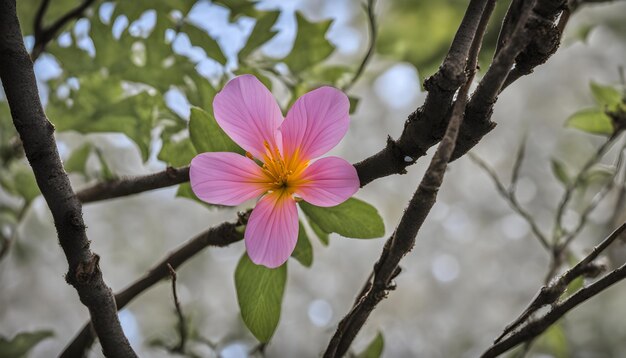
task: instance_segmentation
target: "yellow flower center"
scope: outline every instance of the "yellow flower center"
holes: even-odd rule
[[[271,191],[285,191],[283,192],[290,195],[295,192],[296,187],[307,181],[302,178],[302,174],[307,167],[309,163],[308,161],[301,161],[298,157],[298,152],[294,153],[290,158],[284,158],[277,148],[271,148],[268,142],[264,142],[266,152],[262,168],[268,179]]]

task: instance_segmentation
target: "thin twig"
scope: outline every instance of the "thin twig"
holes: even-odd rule
[[[40,6],[41,16],[38,11],[38,18],[35,24],[36,29],[35,36],[35,42],[31,54],[31,58],[33,62],[44,52],[47,45],[51,41],[57,36],[59,31],[68,23],[73,20],[79,19],[84,13],[96,0],[84,0],[82,3],[58,19],[47,28],[43,28],[41,24],[42,20],[39,16],[43,17],[45,13],[46,8],[43,7],[43,3],[41,8]]]
[[[369,42],[367,50],[359,66],[350,81],[342,87],[342,91],[347,92],[356,83],[363,73],[373,54],[376,45],[377,29],[376,21],[374,11],[375,4],[375,0],[367,0],[365,7],[366,14],[367,14],[369,34]]]
[[[560,245],[561,238],[563,237],[563,224],[562,224],[565,211],[572,197],[574,190],[579,187],[590,169],[595,164],[604,156],[614,142],[617,137],[611,137],[599,147],[589,159],[588,159],[572,181],[566,186],[565,191],[561,198],[556,211],[553,234],[553,243],[556,245]]]
[[[50,1],[51,0],[42,0],[35,17],[33,25],[34,29],[34,34],[35,38],[40,37],[41,37],[43,30],[44,32],[43,21],[43,17],[44,17],[49,5]]]
[[[509,185],[508,189],[502,182],[493,168],[492,168],[483,160],[474,153],[470,153],[469,156],[472,161],[483,169],[483,170],[491,179],[496,186],[496,188],[500,194],[507,202],[512,209],[526,221],[534,235],[539,241],[544,248],[550,250],[551,247],[547,237],[538,226],[533,216],[525,209],[521,206],[517,199],[515,191]]]
[[[197,235],[156,264],[143,276],[115,295],[115,300],[118,311],[124,307],[136,297],[169,275],[169,270],[168,265],[176,269],[205,248],[210,246],[221,247],[229,245],[242,239],[242,234],[237,229],[246,224],[249,216],[250,211],[240,214],[237,222],[226,222],[211,228]],[[68,358],[83,356],[85,352],[93,342],[94,338],[93,332],[90,328],[91,324],[87,322],[82,329],[66,347],[60,356]]]
[[[178,317],[179,343],[174,347],[172,349],[173,352],[181,353],[181,354],[185,352],[185,347],[187,336],[187,327],[185,318],[182,311],[180,303],[178,297],[176,287],[177,274],[174,268],[167,262],[167,266],[171,280],[172,291],[175,308]]]
[[[505,339],[495,344],[482,355],[483,358],[495,357],[513,348],[520,343],[536,337],[544,332],[568,312],[590,298],[595,296],[614,284],[626,278],[626,263],[617,269],[611,272],[597,281],[581,289],[564,301],[554,305],[552,309],[545,315],[539,319],[529,322],[528,324]]]
[[[599,244],[584,258],[575,265],[560,276],[542,287],[533,300],[524,311],[521,315],[506,327],[503,332],[495,341],[496,345],[508,340],[504,338],[527,321],[535,313],[541,308],[556,303],[561,296],[569,284],[574,280],[582,276],[596,276],[603,267],[600,265],[592,265],[593,261],[610,245],[617,239],[621,237],[626,231],[626,223],[624,223]],[[525,330],[522,328],[516,332]],[[533,323],[531,321],[527,326]]]
[[[563,239],[563,246],[566,247],[578,236],[587,223],[588,218],[590,215],[611,190],[616,186],[616,177],[618,174],[624,163],[624,156],[626,147],[626,143],[620,150],[618,157],[615,164],[615,172],[610,179],[591,200],[582,212],[578,223],[575,229],[565,235]]]

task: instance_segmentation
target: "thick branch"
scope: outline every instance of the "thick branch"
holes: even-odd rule
[[[76,288],[81,301],[89,310],[96,331],[102,342],[103,351],[106,356],[125,357],[132,357],[136,356],[122,331],[111,290],[104,282],[98,265],[99,257],[90,250],[82,215],[81,205],[73,191],[59,156],[53,134],[54,128],[45,115],[40,101],[32,63],[23,43],[20,27],[16,13],[15,0],[1,0],[0,6],[0,76],[10,108],[14,124],[21,138],[27,159],[32,167],[39,187],[52,213],[60,244],[64,251],[69,265],[66,281]]]
[[[242,239],[242,234],[237,231],[237,227],[246,224],[250,212],[241,214],[238,221],[233,223],[227,222],[211,228],[191,239],[185,244],[177,249],[151,268],[144,276],[140,278],[123,290],[115,295],[115,299],[118,310],[123,308],[136,297],[143,292],[165,278],[169,277],[170,273],[168,265],[176,269],[192,257],[207,247],[212,246],[219,247],[223,247]],[[95,337],[91,328],[91,322],[88,322],[64,350],[60,357],[70,358],[83,356],[85,352],[91,345]]]
[[[461,58],[464,63],[462,69],[467,72],[466,82],[461,88],[452,109],[451,116],[444,136],[422,180],[408,205],[394,233],[387,241],[372,274],[350,312],[342,319],[325,352],[324,358],[342,357],[348,350],[352,342],[371,313],[380,301],[386,297],[389,291],[396,288],[392,281],[400,272],[399,262],[414,246],[417,234],[436,200],[437,194],[444,178],[445,172],[455,147],[457,138],[462,121],[469,88],[474,75],[481,43],[489,19],[495,5],[495,1],[489,1],[482,4],[481,11],[475,19],[474,33],[463,36],[456,35],[455,43],[461,38],[469,39],[470,44],[465,53],[468,57]],[[472,2],[467,12],[472,12]],[[452,62],[457,62],[456,58]]]
[[[99,183],[93,186],[80,191],[77,194],[80,201],[86,203],[126,196],[179,184],[189,181],[189,166],[178,168],[169,167],[164,171],[139,177],[129,178],[125,178]]]

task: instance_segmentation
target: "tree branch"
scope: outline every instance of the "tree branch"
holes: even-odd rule
[[[377,29],[376,20],[374,12],[375,0],[367,0],[365,7],[366,14],[367,14],[369,34],[369,42],[367,50],[359,66],[351,79],[347,84],[342,87],[342,91],[347,92],[357,81],[360,78],[364,71],[374,52],[375,46],[376,45]]]
[[[91,187],[81,190],[76,194],[81,202],[86,203],[126,196],[179,184],[189,181],[189,166],[178,168],[169,167],[164,171],[152,174],[130,178],[125,178],[99,183]]]
[[[581,276],[593,276],[599,274],[600,267],[592,264],[595,259],[612,243],[623,235],[626,231],[626,223],[624,223],[603,241],[593,249],[591,253],[549,285],[543,287],[529,306],[522,315],[506,328],[504,332],[481,357],[486,358],[495,357],[513,348],[519,344],[533,339],[538,336],[572,309],[616,283],[626,278],[626,263],[595,282],[581,289],[562,302],[557,302],[569,283]],[[540,318],[532,321],[527,320],[541,308],[552,304],[552,309]],[[529,322],[517,330],[512,331],[525,322]]]
[[[211,228],[206,231],[199,234],[177,249],[152,267],[144,276],[140,278],[123,290],[115,295],[115,301],[119,311],[140,294],[163,279],[169,277],[170,273],[168,265],[176,269],[188,260],[207,247],[211,246],[222,247],[229,245],[242,239],[243,235],[237,229],[246,224],[249,216],[250,211],[239,215],[237,222],[227,222]],[[85,352],[92,344],[95,337],[91,328],[91,322],[87,322],[76,336],[66,347],[60,356],[68,358],[79,357],[83,356]]]
[[[82,215],[81,205],[73,191],[59,156],[53,134],[54,128],[46,117],[41,104],[31,60],[24,46],[14,0],[0,0],[0,75],[15,126],[21,138],[27,159],[32,167],[39,187],[52,213],[60,244],[70,266],[65,280],[76,289],[81,301],[89,310],[96,331],[102,342],[103,351],[106,356],[125,357],[132,357],[136,356],[124,334],[117,316],[114,299],[111,290],[104,282],[98,265],[99,257],[90,250]]]
[[[48,27],[44,29],[42,22],[50,0],[43,0],[43,1],[37,13],[34,26],[35,28],[35,41],[31,56],[33,63],[45,50],[45,46],[57,36],[59,31],[68,23],[73,20],[78,19],[82,17],[87,8],[93,4],[96,0],[85,0],[78,6],[71,10]]]
[[[172,352],[177,353],[184,354],[185,350],[185,346],[187,338],[187,330],[186,321],[183,313],[181,307],[178,297],[176,286],[177,275],[175,270],[168,262],[167,265],[170,274],[172,285],[172,292],[175,308],[178,318],[179,339],[179,343],[171,349]]]
[[[380,257],[374,267],[373,273],[366,283],[350,312],[341,320],[324,354],[324,358],[342,357],[348,350],[352,342],[371,313],[395,286],[392,281],[400,272],[399,262],[414,246],[417,234],[435,202],[439,188],[443,181],[446,169],[453,153],[461,124],[469,90],[476,68],[478,55],[488,21],[495,5],[495,1],[488,0],[480,4],[476,1],[471,2],[458,32],[467,31],[468,26],[475,32],[456,35],[450,52],[457,54],[453,56],[466,56],[461,58],[464,63],[462,69],[465,83],[460,89],[452,109],[445,134],[422,180],[407,207],[391,237],[386,242]],[[446,62],[456,64],[460,60],[456,57],[448,57]],[[472,21],[476,22],[474,26],[467,25]]]

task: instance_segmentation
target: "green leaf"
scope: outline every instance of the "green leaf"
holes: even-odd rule
[[[43,340],[54,335],[53,331],[47,330],[39,330],[41,331],[27,332],[23,332],[16,335],[13,339],[9,340],[3,337],[0,337],[0,356],[4,358],[19,358],[23,357],[33,348]]]
[[[272,29],[281,11],[269,11],[260,17],[257,21],[245,45],[239,53],[238,56],[240,60],[246,58],[258,48],[273,38],[279,31]]]
[[[552,157],[551,161],[551,167],[553,175],[565,186],[569,185],[570,181],[570,178],[564,163]]]
[[[254,75],[263,85],[271,91],[272,87],[272,84],[270,79],[264,72],[260,71],[255,67],[241,66],[233,73],[237,75],[250,74]]]
[[[283,60],[289,67],[292,73],[298,73],[314,65],[319,63],[325,59],[334,51],[334,47],[325,37],[326,32],[332,24],[332,20],[321,21],[317,23],[309,22],[300,12],[296,12],[297,26],[297,34],[291,53]]]
[[[245,151],[230,138],[222,129],[211,114],[197,107],[192,107],[189,125],[190,138],[193,145],[198,153],[209,152],[234,152],[245,155]]]
[[[235,283],[238,301],[243,321],[253,334],[260,342],[267,343],[273,335],[277,327],[280,318],[281,308],[287,275],[287,268],[286,263],[277,268],[272,269],[259,265],[254,264],[249,258],[247,254],[244,254],[237,266],[235,273]]]
[[[179,197],[189,199],[201,204],[208,208],[223,208],[228,206],[219,205],[215,204],[210,204],[201,200],[197,197],[193,191],[189,182],[180,184],[178,188],[176,193],[176,197]]]
[[[162,148],[158,156],[158,159],[163,161],[172,166],[178,167],[188,165],[196,154],[195,148],[188,137],[179,141],[167,140],[164,139]]]
[[[611,86],[601,85],[591,80],[590,85],[591,91],[597,104],[603,109],[613,110],[617,109],[622,102],[622,95],[619,90]]]
[[[570,355],[567,338],[564,330],[562,324],[557,323],[548,328],[540,337],[537,342],[537,349],[540,351],[551,354],[554,358],[565,358],[570,357]]]
[[[305,267],[311,267],[313,260],[313,250],[309,239],[303,226],[302,222],[299,222],[299,229],[297,243],[295,248],[291,256],[298,261]]]
[[[204,49],[208,57],[213,59],[223,65],[226,65],[227,60],[220,47],[217,41],[210,36],[204,29],[201,29],[191,23],[187,22],[181,27],[181,31],[187,34],[191,43],[195,46],[199,46]]]
[[[384,347],[384,339],[383,334],[379,332],[376,336],[370,343],[363,352],[360,353],[355,357],[360,358],[381,358]]]
[[[584,109],[574,114],[568,118],[565,124],[566,127],[570,127],[578,129],[588,133],[594,134],[605,135],[609,136],[613,134],[614,128],[611,119],[605,114],[603,110],[595,108],[591,108],[587,109]]]
[[[333,207],[318,207],[304,202],[300,202],[300,206],[310,221],[316,224],[325,232],[329,233],[334,232],[349,238],[377,238],[383,236],[385,232],[384,223],[376,208],[365,202],[355,198],[351,198],[343,203]]]
[[[68,159],[66,163],[64,163],[64,167],[67,172],[77,172],[85,174],[85,166],[88,158],[92,150],[92,145],[89,143],[87,143],[82,146],[74,150]]]
[[[97,147],[95,151],[101,166],[100,172],[101,178],[105,181],[107,181],[112,180],[117,178],[117,176],[110,168],[106,159],[102,153]]]
[[[324,246],[328,246],[329,244],[329,233],[323,230],[314,222],[310,220],[308,222],[311,228],[320,241]]]
[[[229,21],[235,21],[238,17],[243,16],[256,17],[257,11],[255,8],[255,4],[259,1],[243,0],[213,0],[213,4],[214,3],[221,5],[230,9]]]

